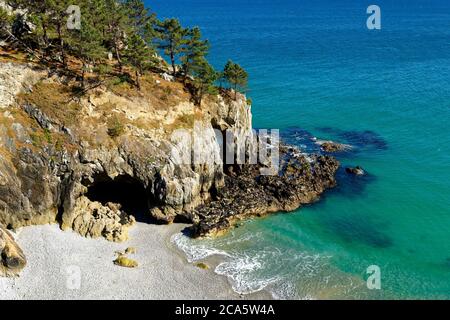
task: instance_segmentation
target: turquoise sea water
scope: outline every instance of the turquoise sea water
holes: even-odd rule
[[[351,179],[343,173],[339,173],[339,187],[327,193],[319,203],[303,208],[292,214],[280,214],[248,221],[222,238],[211,240],[191,240],[181,237],[175,239],[192,261],[215,253],[224,257],[216,272],[227,276],[237,292],[251,292],[265,288],[280,298],[450,298],[450,9],[450,1],[375,1],[382,9],[382,30],[370,32],[366,27],[368,1],[230,0],[226,1],[198,0],[152,0],[147,4],[162,17],[178,17],[185,26],[199,25],[213,46],[208,59],[220,69],[229,57],[243,65],[250,74],[250,95],[253,101],[254,126],[260,128],[279,128],[290,143],[312,147],[308,143],[310,135],[352,144],[355,151],[338,157],[343,165],[362,165],[370,175],[361,179]],[[381,269],[381,290],[369,290],[366,286],[366,268],[375,264]]]

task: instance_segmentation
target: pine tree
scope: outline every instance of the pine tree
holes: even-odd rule
[[[206,40],[202,40],[201,32],[198,27],[195,27],[187,32],[188,35],[184,45],[183,52],[184,55],[181,57],[182,67],[184,74],[184,83],[186,83],[187,78],[190,74],[193,66],[200,60],[204,58],[207,54],[209,49],[209,42]]]
[[[49,22],[55,31],[56,32],[57,40],[63,66],[63,67],[67,67],[66,47],[67,33],[66,22],[67,24],[67,9],[71,3],[70,1],[66,0],[44,0],[47,10],[46,14],[48,14]]]
[[[225,66],[223,73],[223,75],[226,80],[231,86],[234,89],[235,93],[235,101],[237,98],[237,93],[238,89],[241,90],[245,90],[248,80],[248,75],[246,71],[239,65],[229,60]]]
[[[196,102],[200,107],[202,102],[203,98],[206,93],[216,93],[216,88],[213,86],[218,77],[218,73],[214,69],[208,62],[204,57],[197,59],[195,64],[192,65],[192,69],[194,77],[193,85],[194,85],[196,91],[195,94]]]
[[[14,18],[14,26],[13,30],[14,36],[32,46],[38,48],[38,50],[43,50],[44,54],[50,44],[48,35],[50,27],[50,18],[48,12],[47,0],[36,1],[17,0],[13,1],[7,1],[7,3],[13,10],[19,9],[25,12],[25,14],[17,14]],[[32,35],[28,32],[19,32],[25,30],[21,28],[28,22],[34,26]],[[25,15],[26,17],[26,23],[25,20]]]
[[[157,28],[156,26],[160,23],[156,16],[156,14],[152,13],[149,17],[146,23],[143,28],[142,36],[143,38],[149,46],[153,48],[154,46],[155,38],[156,40],[159,36],[159,32],[155,29]]]
[[[124,50],[127,33],[131,32],[130,31],[129,17],[128,16],[124,6],[120,3],[115,0],[105,0],[105,23],[106,27],[104,32],[105,40],[110,48],[113,52],[116,59],[118,63],[120,70],[122,70],[122,51]]]
[[[199,28],[186,29],[181,26],[179,21],[174,18],[160,21],[146,9],[143,0],[77,0],[76,4],[81,7],[82,21],[80,30],[67,30],[67,8],[72,4],[71,0],[6,0],[15,9],[26,10],[25,19],[26,24],[32,23],[34,27],[30,35],[25,34],[20,38],[10,33],[21,46],[32,54],[36,54],[40,51],[51,53],[59,52],[64,66],[67,67],[67,59],[68,53],[82,62],[81,77],[81,85],[85,87],[85,75],[89,66],[102,66],[108,50],[112,50],[122,71],[122,60],[134,69],[136,78],[136,86],[140,89],[141,85],[140,78],[146,68],[157,62],[155,45],[169,57],[173,75],[176,76],[176,62],[181,61],[185,85],[189,76],[193,76],[189,84],[197,103],[200,105],[205,94],[216,92],[215,82],[219,80],[221,86],[224,81],[235,91],[235,99],[237,99],[237,91],[245,89],[248,79],[246,70],[229,60],[222,73],[217,73],[205,58],[210,48],[208,41],[203,39]],[[8,15],[0,8],[0,28],[5,29],[10,24]]]
[[[143,37],[145,33],[145,28],[152,17],[149,12],[145,7],[144,3],[140,0],[125,0],[123,4],[125,10],[128,17],[128,22],[129,20],[130,25],[137,34]]]
[[[176,76],[176,68],[175,63],[176,59],[183,51],[183,46],[185,42],[185,37],[187,34],[187,30],[182,27],[177,19],[171,18],[173,19],[167,19],[157,24],[156,29],[155,27],[158,37],[158,48],[164,50],[165,55],[169,56],[173,71],[173,75]]]
[[[85,89],[85,75],[89,68],[89,66],[95,64],[95,62],[105,57],[105,49],[102,45],[102,35],[97,28],[93,25],[96,18],[95,12],[91,12],[90,14],[87,13],[82,16],[81,30],[71,30],[68,42],[73,54],[82,61],[81,74],[81,87]]]
[[[134,33],[128,38],[127,47],[125,54],[125,58],[127,63],[132,66],[135,71],[136,83],[138,90],[141,90],[140,77],[147,68],[153,64],[152,58],[155,52],[149,47],[146,44],[142,37],[135,33]]]

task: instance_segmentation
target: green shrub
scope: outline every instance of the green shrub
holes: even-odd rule
[[[107,130],[108,134],[111,138],[115,138],[118,137],[124,133],[125,127],[117,116],[113,116],[109,121],[108,124],[108,128]]]

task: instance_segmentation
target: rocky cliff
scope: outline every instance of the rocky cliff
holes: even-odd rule
[[[235,157],[248,160],[248,150],[255,147],[256,139],[252,129],[251,108],[242,94],[235,100],[225,92],[206,98],[201,107],[195,107],[181,83],[173,82],[163,75],[152,73],[142,78],[142,91],[138,91],[119,78],[111,79],[86,92],[79,92],[70,78],[38,66],[8,59],[0,59],[0,224],[12,229],[33,224],[58,223],[64,229],[72,229],[85,236],[105,238],[112,241],[122,241],[128,238],[128,229],[137,220],[169,223],[179,219],[193,223],[193,236],[213,234],[226,229],[236,220],[251,215],[262,215],[269,212],[294,210],[301,205],[315,201],[325,189],[335,185],[334,175],[339,165],[332,157],[303,155],[293,148],[281,147],[281,165],[274,175],[262,176],[258,170],[266,166],[259,164],[223,165],[223,144],[218,137],[229,130],[237,147]],[[180,161],[182,157],[194,160],[186,162]]]
[[[193,105],[181,84],[165,80],[155,73],[144,79],[143,90],[139,92],[123,83],[109,83],[81,95],[74,94],[69,79],[31,65],[3,62],[0,67],[0,223],[11,228],[28,225],[58,222],[64,229],[72,228],[84,235],[105,237],[111,240],[126,240],[126,230],[134,221],[126,211],[138,211],[165,222],[171,222],[178,216],[193,220],[192,208],[209,201],[212,193],[224,186],[224,178],[221,151],[214,128],[224,131],[230,128],[244,142],[251,136],[251,112],[244,96],[239,96],[237,102],[222,95],[208,98],[200,109]],[[195,142],[197,153],[204,161],[198,164],[178,163],[176,150],[189,150]],[[180,130],[191,133],[196,138],[186,142],[177,138]]]

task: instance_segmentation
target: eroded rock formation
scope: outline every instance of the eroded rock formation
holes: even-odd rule
[[[339,166],[339,162],[334,158],[326,156],[308,156],[296,153],[286,148],[282,148],[282,159],[279,172],[275,175],[260,175],[258,166],[246,165],[237,176],[226,176],[226,187],[218,194],[217,199],[196,209],[196,214],[199,218],[197,223],[193,224],[193,235],[197,237],[220,234],[239,220],[251,216],[260,216],[279,211],[290,212],[305,204],[309,204],[317,200],[326,189],[336,186],[335,174]]]
[[[99,202],[89,200],[86,196],[81,196],[75,201],[75,205],[70,214],[63,215],[62,229],[72,229],[82,235],[93,238],[103,237],[110,241],[124,241],[128,239],[128,228],[134,225],[135,221],[134,217],[121,210],[121,205],[119,204],[109,202],[105,205],[103,205]]]
[[[0,113],[0,224],[14,228],[34,224],[59,223],[63,229],[70,228],[85,236],[95,237],[102,236],[111,241],[127,240],[127,230],[134,222],[133,214],[137,217],[144,215],[168,223],[178,218],[193,222],[196,236],[214,234],[226,229],[236,220],[251,215],[260,215],[277,211],[291,211],[304,204],[314,202],[325,189],[335,186],[334,175],[339,164],[333,157],[299,155],[288,148],[282,148],[282,163],[279,171],[270,176],[261,175],[259,170],[265,165],[224,166],[222,159],[223,151],[217,133],[231,132],[235,144],[245,148],[237,148],[235,156],[246,158],[248,150],[254,147],[255,137],[252,128],[251,109],[243,95],[238,94],[236,101],[223,93],[206,99],[200,108],[195,107],[181,84],[163,79],[156,73],[142,80],[143,91],[112,84],[100,86],[81,96],[72,96],[70,80],[26,65],[0,62],[0,76],[6,79],[13,69],[24,76],[3,86],[0,95],[1,106]],[[180,162],[180,158],[194,156],[202,161]],[[98,194],[101,188],[109,189],[103,194]]]
[[[18,275],[21,270],[25,267],[26,263],[26,259],[20,247],[16,244],[14,239],[7,229],[0,226],[0,276],[14,276]]]
[[[94,237],[100,234],[111,240],[126,240],[126,229],[132,220],[123,216],[135,213],[113,208],[108,203],[121,203],[114,198],[99,202],[86,196],[91,188],[99,183],[99,179],[113,181],[120,177],[126,177],[141,187],[148,202],[148,214],[163,222],[172,222],[178,215],[193,221],[192,209],[211,200],[211,194],[225,185],[221,152],[214,129],[223,131],[230,129],[239,141],[248,141],[251,137],[251,112],[244,96],[239,95],[237,102],[223,95],[207,98],[201,110],[194,106],[180,83],[168,82],[156,75],[144,81],[145,93],[139,93],[133,88],[127,89],[100,87],[81,97],[71,97],[68,80],[22,64],[17,64],[15,72],[30,76],[16,82],[10,82],[2,92],[6,97],[0,113],[0,223],[15,228],[32,224],[61,223],[64,228],[72,228],[84,235]],[[180,152],[190,152],[194,149],[203,162],[190,164],[177,161]],[[0,76],[13,73],[14,63],[0,63]],[[179,138],[177,134],[180,130],[187,131],[192,139],[188,141]],[[112,129],[119,123],[122,132],[115,137],[110,134]],[[126,190],[128,185],[124,184],[116,187]],[[24,82],[35,84],[24,87]],[[16,97],[11,102],[10,96]]]

